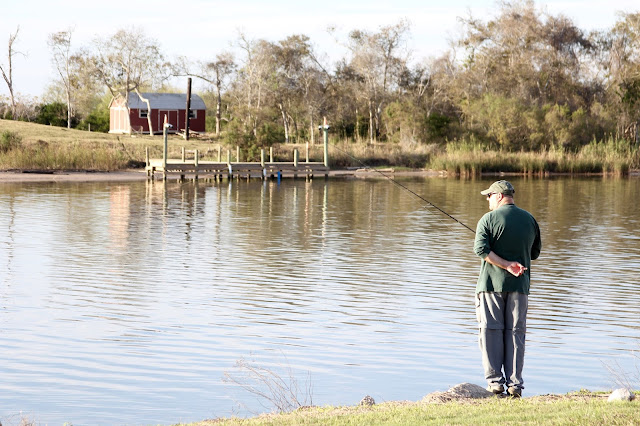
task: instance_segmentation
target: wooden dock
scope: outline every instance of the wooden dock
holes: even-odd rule
[[[301,175],[311,179],[314,175],[322,175],[327,177],[329,173],[328,150],[328,133],[329,127],[324,118],[324,125],[318,128],[324,132],[324,162],[309,162],[309,146],[307,142],[307,158],[305,162],[299,161],[299,154],[297,149],[294,150],[293,162],[274,162],[272,148],[270,148],[269,162],[265,161],[265,150],[261,149],[261,162],[231,162],[231,153],[227,149],[227,162],[221,162],[221,150],[218,146],[218,161],[201,161],[198,150],[188,152],[193,154],[193,160],[189,161],[185,158],[187,152],[183,146],[181,159],[168,159],[168,146],[167,131],[170,126],[165,115],[163,130],[163,137],[164,143],[162,159],[151,159],[149,155],[149,148],[146,149],[146,175],[151,179],[155,179],[155,173],[162,173],[163,179],[167,179],[168,174],[179,174],[182,180],[188,175],[193,175],[196,179],[200,176],[211,176],[217,179],[227,178],[228,179],[244,177],[248,178],[257,177],[264,179],[272,177],[297,177]],[[240,160],[240,147],[236,149],[236,159]]]
[[[164,159],[148,159],[145,170],[149,178],[154,179],[156,173],[161,173],[164,179],[169,174],[179,174],[182,180],[188,175],[192,175],[196,178],[203,176],[209,176],[219,179],[246,178],[257,178],[296,177],[303,176],[307,178],[312,178],[319,175],[328,176],[329,168],[320,162],[267,162],[263,163],[257,162],[222,162],[200,161],[196,158],[192,161],[186,161],[179,159],[168,159],[165,166]]]

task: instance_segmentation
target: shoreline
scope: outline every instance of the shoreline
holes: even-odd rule
[[[111,182],[142,181],[148,179],[144,169],[128,169],[116,171],[69,171],[61,170],[51,171],[29,170],[10,170],[0,171],[0,183],[21,182]],[[443,178],[452,177],[457,178],[461,175],[450,175],[445,171],[423,170],[396,170],[391,168],[383,169],[342,169],[329,171],[328,177],[363,178],[370,178],[383,177],[392,178],[396,176],[407,177],[439,177]],[[613,175],[606,173],[548,173],[544,174],[510,173],[500,172],[496,173],[483,173],[479,176],[529,176],[545,178],[561,176],[582,177],[607,177]],[[640,177],[640,170],[631,170],[625,177]],[[168,175],[168,180],[178,180],[181,175],[175,173]],[[199,177],[205,179],[212,176],[204,174]],[[193,174],[186,174],[187,178],[193,178]],[[161,180],[156,175],[155,180]],[[464,174],[465,179],[470,177]]]

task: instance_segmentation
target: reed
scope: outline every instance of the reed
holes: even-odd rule
[[[571,173],[577,174],[600,173],[619,175],[627,174],[631,169],[640,167],[640,155],[638,147],[625,140],[610,138],[605,141],[593,141],[576,152],[556,148],[535,152],[510,152],[486,148],[479,144],[467,142],[454,142],[447,144],[445,148],[432,156],[426,167],[430,169],[444,170],[451,174],[470,175],[478,175],[484,173],[522,173],[526,174]]]
[[[50,144],[43,141],[33,143],[24,143],[17,147],[4,151],[0,150],[0,168],[5,169],[57,170],[86,170],[107,171],[120,170],[132,166],[136,161],[116,144],[104,144],[75,142],[67,144]]]
[[[335,143],[331,143],[329,150],[331,166],[333,168],[364,167],[377,167],[381,166],[394,167],[423,168],[425,164],[429,162],[438,149],[436,144],[422,145],[415,144],[409,145],[401,144],[379,143],[355,143],[348,140],[342,140]]]

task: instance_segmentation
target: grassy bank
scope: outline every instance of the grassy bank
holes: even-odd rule
[[[193,423],[198,426],[219,425],[223,426],[240,425],[372,425],[415,425],[432,424],[436,425],[465,424],[469,425],[486,424],[545,424],[568,425],[636,425],[640,424],[640,401],[609,403],[606,399],[607,395],[591,393],[585,391],[564,395],[537,396],[523,399],[493,398],[482,400],[467,400],[436,404],[404,402],[392,402],[366,407],[362,406],[344,407],[317,407],[301,409],[291,413],[263,415],[248,419],[219,419]]]
[[[350,167],[401,167],[442,171],[455,175],[478,175],[482,173],[522,173],[543,175],[549,173],[604,173],[623,175],[634,169],[640,168],[640,154],[637,148],[622,140],[609,140],[601,142],[593,142],[577,152],[566,152],[560,149],[537,152],[504,152],[497,150],[489,150],[477,144],[466,142],[450,143],[444,147],[433,144],[428,145],[374,144],[332,140],[329,151],[332,168],[337,169]],[[78,170],[113,171],[144,166],[146,148],[150,149],[151,158],[162,158],[163,139],[161,135],[116,135],[83,131],[16,121],[0,120],[0,170]],[[236,161],[236,147],[226,147],[209,137],[195,137],[188,141],[177,135],[169,135],[169,158],[180,158],[182,146],[188,150],[199,150],[202,160],[218,160],[218,146],[222,153],[221,160],[226,161],[229,148],[232,161]],[[292,161],[294,148],[299,149],[301,162],[306,159],[306,145],[281,145],[274,148],[275,161]],[[316,144],[310,148],[310,161],[323,161],[323,146]],[[259,160],[259,152],[254,148],[252,160]],[[247,161],[246,152],[241,152],[241,161]]]
[[[78,170],[111,171],[144,166],[146,147],[150,148],[152,156],[162,157],[163,136],[136,135],[132,137],[128,135],[117,135],[93,132],[6,120],[0,120],[0,170],[18,169],[23,170]],[[182,145],[188,149],[199,149],[205,151],[211,147],[211,143],[199,140],[185,141],[180,137],[171,135],[170,152],[173,157],[180,158]]]

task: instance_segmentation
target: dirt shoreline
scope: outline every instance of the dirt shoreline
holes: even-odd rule
[[[130,169],[126,170],[108,172],[98,171],[61,171],[17,170],[0,171],[0,183],[7,182],[111,182],[142,181],[147,179],[145,169]],[[454,177],[445,171],[423,170],[396,170],[390,168],[386,169],[351,169],[333,170],[329,172],[329,177],[377,178],[388,177],[392,178],[397,176],[408,177]],[[603,176],[603,173],[589,174],[573,174],[551,173],[544,176]],[[483,173],[482,176],[524,176],[524,173]],[[627,176],[632,177],[640,177],[640,170],[631,170]],[[179,180],[179,174],[172,173],[168,176],[169,180]],[[209,178],[208,174],[202,174],[199,178]],[[161,178],[161,174],[156,174],[156,179]],[[192,174],[187,174],[187,178],[193,178]]]

